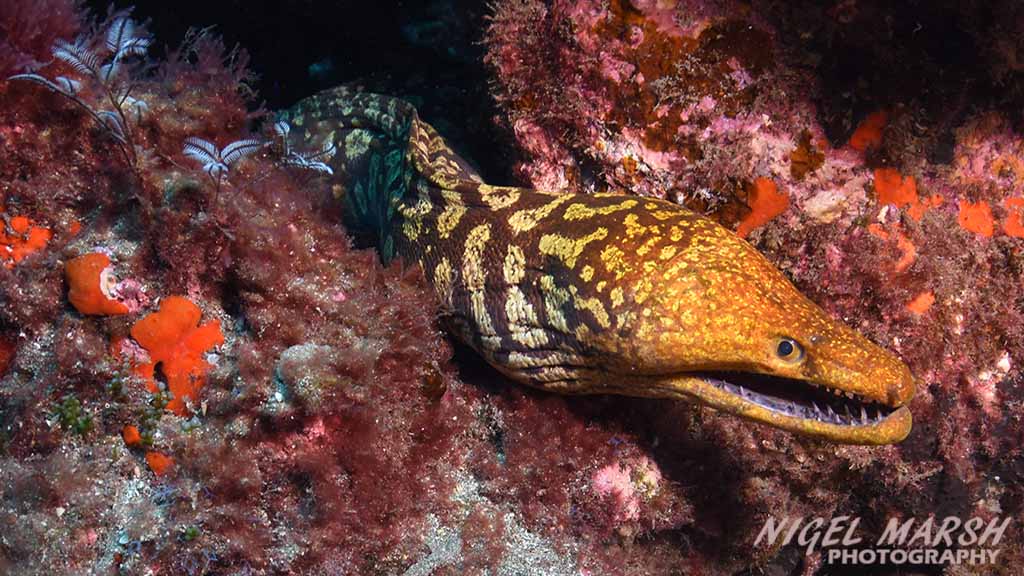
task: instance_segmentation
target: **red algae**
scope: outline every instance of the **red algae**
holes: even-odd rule
[[[2,378],[13,361],[16,351],[15,343],[3,337],[0,337],[0,378]]]
[[[72,37],[82,26],[78,15],[79,3],[74,0],[5,0],[0,6],[0,79],[28,68],[37,67],[51,58],[51,48],[55,40]]]

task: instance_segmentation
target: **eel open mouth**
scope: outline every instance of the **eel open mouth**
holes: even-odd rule
[[[668,392],[672,395],[698,401],[725,412],[782,429],[839,443],[873,445],[892,444],[903,440],[910,432],[912,425],[912,415],[906,405],[883,403],[861,395],[832,388],[808,381],[754,373],[726,372],[692,372],[657,378],[656,388]]]
[[[845,392],[817,385],[811,382],[767,375],[735,372],[699,373],[698,376],[717,388],[738,396],[761,407],[784,416],[803,419],[811,419],[830,424],[850,426],[869,426],[882,421],[898,409],[891,407],[851,392]]]

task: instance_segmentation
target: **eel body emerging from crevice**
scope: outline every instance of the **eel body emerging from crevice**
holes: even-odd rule
[[[832,317],[806,298],[756,249],[715,222],[670,202],[621,194],[574,195],[486,184],[406,102],[380,95],[352,92],[342,88],[317,94],[283,115],[293,125],[292,137],[337,144],[334,187],[345,204],[345,222],[351,233],[375,244],[385,262],[395,257],[420,265],[443,306],[449,329],[501,372],[522,383],[561,394],[603,393],[688,400],[787,430],[843,443],[884,444],[901,441],[911,430],[911,415],[905,405],[914,394],[914,379],[902,361]]]

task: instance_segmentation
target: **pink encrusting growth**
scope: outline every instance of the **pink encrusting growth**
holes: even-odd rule
[[[593,491],[612,509],[612,520],[618,523],[632,522],[640,518],[641,505],[651,498],[661,488],[662,476],[655,463],[644,457],[636,461],[615,462],[604,467],[595,472],[591,480]]]

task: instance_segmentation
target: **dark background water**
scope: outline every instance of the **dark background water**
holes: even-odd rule
[[[167,48],[176,46],[190,28],[213,27],[229,48],[238,44],[249,53],[260,101],[269,110],[283,109],[314,92],[341,84],[356,83],[370,90],[402,96],[416,104],[423,116],[451,140],[455,147],[477,165],[486,178],[502,184],[511,181],[509,156],[514,150],[500,122],[494,122],[498,112],[487,89],[488,75],[483,60],[487,5],[481,0],[364,1],[342,0],[284,0],[276,2],[244,2],[239,0],[117,1],[113,5],[118,8],[132,7],[135,19],[146,22],[156,41],[151,54],[159,59]],[[104,0],[86,2],[96,14],[105,14],[109,3]]]

